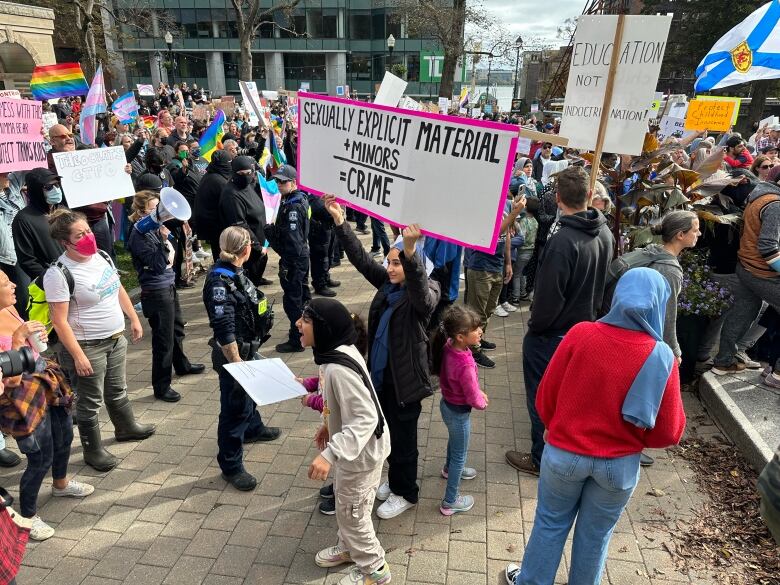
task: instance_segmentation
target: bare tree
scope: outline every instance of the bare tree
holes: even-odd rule
[[[262,25],[269,25],[291,33],[296,36],[300,36],[293,27],[285,27],[280,25],[274,17],[279,13],[283,14],[288,22],[295,9],[299,4],[301,0],[285,0],[269,8],[261,8],[261,0],[231,0],[236,13],[236,21],[239,37],[240,54],[239,69],[239,80],[252,80],[252,73],[253,59],[251,49],[252,42],[257,36]]]
[[[565,19],[561,25],[557,27],[557,33],[556,35],[558,39],[568,42],[573,36],[577,26],[578,17],[573,18],[569,18]]]

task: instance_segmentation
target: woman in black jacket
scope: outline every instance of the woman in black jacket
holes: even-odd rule
[[[415,247],[421,234],[417,225],[411,225],[403,231],[403,250],[396,246],[392,247],[387,257],[387,269],[375,262],[365,250],[344,219],[341,208],[332,195],[327,195],[324,202],[336,225],[335,231],[350,261],[355,267],[377,291],[370,308],[368,322],[369,368],[390,433],[391,441],[388,481],[379,486],[376,499],[386,500],[377,510],[378,516],[385,519],[397,516],[417,503],[420,490],[416,482],[418,457],[417,442],[417,427],[423,399],[433,394],[428,362],[428,346],[427,326],[440,298],[439,284],[427,277],[421,248]]]
[[[200,182],[195,198],[194,216],[200,238],[209,242],[214,262],[218,261],[220,249],[218,243],[221,232],[219,218],[219,213],[221,193],[231,176],[231,161],[229,153],[224,150],[218,150],[213,154],[205,175]]]
[[[173,260],[173,248],[168,241],[170,230],[164,226],[143,234],[137,229],[131,228],[128,244],[134,266],[137,272],[141,289],[142,310],[152,329],[152,382],[155,398],[168,402],[180,401],[181,395],[171,388],[172,368],[180,375],[199,374],[205,370],[205,365],[191,363],[184,353],[183,344],[185,334],[184,322],[174,281],[174,274],[171,264]],[[141,191],[133,197],[133,212],[129,219],[134,223],[153,212],[159,203],[159,195],[152,191]]]

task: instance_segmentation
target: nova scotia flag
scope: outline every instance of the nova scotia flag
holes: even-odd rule
[[[696,71],[697,79],[695,86],[697,93],[757,80],[780,78],[780,0],[772,0],[748,16],[745,20],[725,34],[714,46],[701,62]]]

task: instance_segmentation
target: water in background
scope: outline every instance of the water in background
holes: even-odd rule
[[[490,92],[497,100],[499,108],[503,112],[507,112],[511,110],[511,103],[513,96],[513,86],[492,86]],[[486,85],[477,85],[476,89],[480,96],[485,91]]]

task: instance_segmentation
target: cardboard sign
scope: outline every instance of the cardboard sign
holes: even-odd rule
[[[517,144],[517,127],[508,125],[399,109],[310,94],[299,94],[298,176],[301,189],[317,194],[333,193],[351,207],[397,226],[419,223],[425,232],[437,238],[491,253],[497,240]]]
[[[539,107],[538,103],[532,103],[530,107],[530,112],[532,113],[536,113],[539,111]]]
[[[715,101],[694,99],[689,103],[685,126],[685,130],[701,131],[706,130],[714,132],[723,132],[728,131],[732,124],[733,115],[736,104],[734,101]]]
[[[383,80],[377,92],[374,103],[378,105],[396,107],[404,93],[408,84],[403,80],[389,72],[385,72]]]
[[[568,138],[566,138],[560,135],[545,133],[526,128],[520,128],[519,134],[521,138],[527,138],[539,142],[548,142],[551,144],[564,147],[568,146],[569,142]]]
[[[155,96],[154,88],[152,84],[137,84],[137,89],[139,96]]]
[[[19,99],[21,99],[21,95],[19,91],[17,90],[0,90],[0,98]]]
[[[92,149],[67,152],[53,153],[57,173],[62,176],[61,183],[70,207],[74,208],[96,203],[135,195],[135,191],[130,175],[125,172],[126,159],[123,146]]]
[[[667,41],[672,15],[658,16],[626,16],[609,111],[602,113],[618,17],[614,15],[586,16],[579,17],[574,40],[560,133],[569,138],[570,147],[595,150],[602,115],[607,115],[608,121],[603,147],[604,151],[635,155],[641,154],[647,128],[648,106],[653,100]]]
[[[405,109],[416,111],[422,110],[421,104],[413,99],[407,96],[403,96],[399,102],[398,107]]]
[[[198,104],[193,107],[192,111],[192,115],[193,119],[198,120],[208,121],[210,117],[210,112],[208,106],[204,104]]]
[[[56,113],[52,112],[45,112],[42,116],[43,132],[48,135],[49,129],[58,123],[58,118]]]
[[[684,138],[694,132],[685,129],[685,119],[672,117],[668,116],[664,116],[659,123],[659,130],[657,134],[657,138],[661,143],[670,137],[677,138]]]
[[[741,98],[736,97],[716,96],[695,96],[697,97],[694,99],[708,101],[706,100],[715,101],[731,101],[735,103],[734,111],[732,117],[731,124],[732,126],[736,125],[738,119],[741,103]]]
[[[40,101],[7,98],[0,98],[0,173],[27,170],[47,165],[46,151],[41,133],[42,121],[42,105]]]

